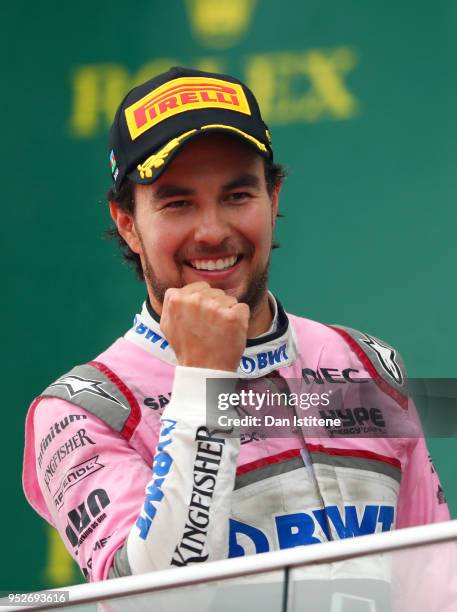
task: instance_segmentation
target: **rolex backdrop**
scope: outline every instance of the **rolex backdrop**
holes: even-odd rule
[[[24,421],[28,405],[51,381],[74,365],[90,360],[128,329],[146,291],[122,261],[115,245],[103,237],[110,224],[104,195],[110,183],[107,131],[118,103],[128,89],[175,64],[231,73],[246,81],[258,97],[271,132],[276,158],[290,169],[280,200],[284,217],[278,221],[277,239],[281,247],[274,252],[270,285],[289,311],[320,321],[341,324],[366,331],[394,345],[402,353],[411,377],[457,377],[455,316],[457,311],[456,263],[456,99],[457,4],[454,0],[385,2],[273,0],[175,0],[126,3],[115,0],[39,3],[28,1],[3,5],[0,42],[3,60],[3,243],[4,399],[2,539],[3,544],[2,589],[20,591],[83,581],[55,532],[27,505],[20,487]],[[444,437],[428,440],[453,513],[457,517],[457,488],[454,477],[457,444],[451,426]]]

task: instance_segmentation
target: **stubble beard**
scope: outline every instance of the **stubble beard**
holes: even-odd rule
[[[245,303],[250,307],[251,318],[256,312],[262,299],[266,293],[268,281],[271,251],[266,265],[263,269],[259,269],[254,272],[249,280],[247,290],[239,297],[236,295],[238,302]],[[143,261],[143,271],[147,286],[158,302],[163,305],[166,290],[175,286],[164,283],[161,281],[146,256]],[[142,252],[145,253],[144,247]]]

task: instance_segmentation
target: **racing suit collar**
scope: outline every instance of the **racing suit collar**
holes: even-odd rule
[[[277,322],[276,329],[256,338],[248,339],[246,347],[240,362],[238,373],[240,377],[256,378],[267,374],[273,371],[291,365],[297,358],[297,341],[295,333],[281,304],[270,292],[269,297],[276,303],[277,311]],[[173,351],[160,328],[160,318],[147,299],[143,305],[142,312],[135,316],[133,327],[125,334],[125,338],[134,343],[161,360],[173,365],[177,365],[176,357]]]
[[[248,338],[246,346],[249,347],[262,345],[260,344],[271,342],[284,335],[287,331],[289,325],[289,321],[284,309],[277,298],[269,291],[268,294],[274,313],[272,331],[254,338]],[[144,304],[147,310],[147,311],[154,321],[160,325],[160,316],[154,309],[151,304],[149,297],[147,297]]]

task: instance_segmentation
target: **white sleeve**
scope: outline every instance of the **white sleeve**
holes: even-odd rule
[[[206,383],[207,378],[238,378],[236,373],[178,366],[176,369],[171,400],[162,415],[160,436],[153,462],[152,477],[146,488],[146,497],[140,514],[128,537],[126,551],[132,574],[226,558],[228,547],[228,525],[239,447],[239,438],[222,437],[221,433],[207,428]]]

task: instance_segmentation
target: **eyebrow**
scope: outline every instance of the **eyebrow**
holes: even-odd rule
[[[164,183],[157,188],[154,193],[154,199],[162,200],[174,197],[187,196],[191,196],[195,194],[195,190],[175,184],[169,183]],[[221,187],[221,191],[224,192],[243,187],[260,188],[260,181],[258,177],[252,174],[245,173],[226,183]]]
[[[250,187],[260,189],[260,179],[255,175],[246,173],[241,175],[233,180],[227,183],[222,186],[222,191],[227,191],[238,188],[243,187]]]
[[[157,188],[154,194],[154,199],[166,199],[171,197],[180,196],[188,196],[194,194],[194,190],[177,185],[173,184],[163,184]]]

